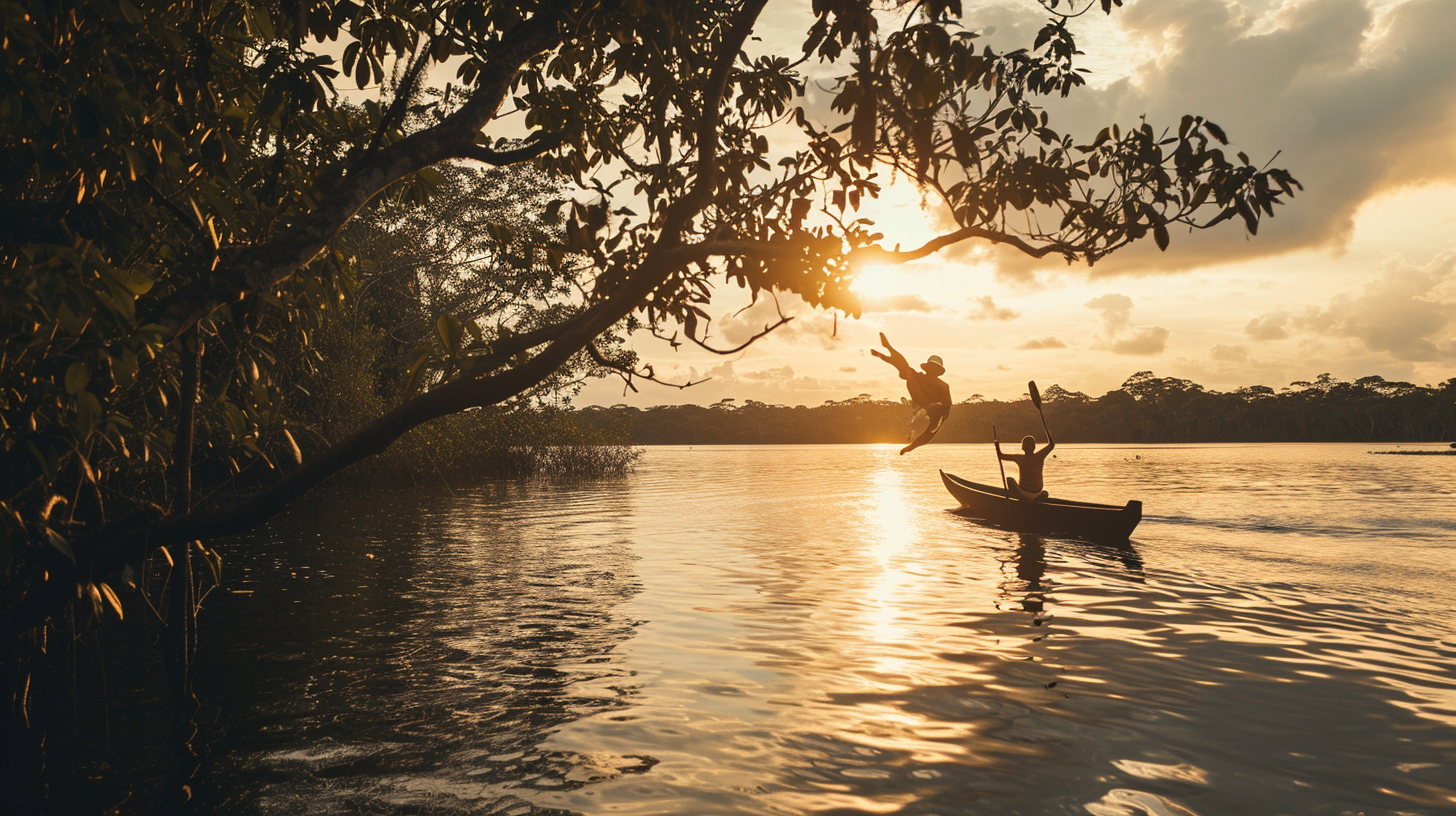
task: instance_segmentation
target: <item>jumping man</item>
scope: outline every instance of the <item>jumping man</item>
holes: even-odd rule
[[[918,371],[911,367],[907,360],[891,346],[883,332],[879,339],[889,353],[871,350],[870,354],[893,365],[905,381],[912,403],[927,414],[930,424],[923,433],[899,451],[903,455],[929,442],[938,433],[949,413],[951,397],[948,385],[940,378],[945,372],[941,357],[931,355]]]

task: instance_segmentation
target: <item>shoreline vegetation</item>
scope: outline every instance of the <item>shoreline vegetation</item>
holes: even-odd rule
[[[332,479],[326,488],[430,488],[443,485],[452,489],[490,480],[530,477],[585,479],[617,476],[629,472],[641,455],[641,449],[629,442],[625,423],[611,418],[604,422],[582,423],[573,412],[557,408],[509,409],[490,408],[453,415],[413,431],[380,455],[362,462]]]
[[[1095,398],[1054,384],[1043,391],[1046,418],[1059,443],[1339,442],[1405,443],[1450,441],[1456,434],[1456,377],[1432,387],[1368,376],[1350,382],[1324,374],[1312,381],[1298,381],[1278,391],[1266,386],[1250,386],[1230,392],[1212,391],[1188,380],[1158,377],[1147,371],[1135,373],[1117,389]],[[882,400],[865,395],[814,407],[775,405],[754,401],[723,400],[711,406],[675,405],[641,409],[624,405],[586,407],[573,413],[583,427],[625,428],[633,445],[752,444],[853,444],[905,442],[914,411],[907,400]],[[986,400],[976,397],[957,403],[936,441],[942,443],[990,443],[992,425],[999,429],[1001,442],[1014,442],[1025,434],[1044,436],[1038,415],[1028,398],[1012,401]]]

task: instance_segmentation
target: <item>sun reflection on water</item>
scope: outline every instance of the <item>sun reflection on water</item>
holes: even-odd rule
[[[869,551],[878,566],[878,573],[867,593],[869,605],[865,612],[870,621],[867,632],[871,639],[880,644],[898,643],[906,637],[906,631],[894,622],[904,611],[898,600],[907,582],[907,577],[897,564],[919,534],[904,492],[901,474],[895,471],[885,470],[874,474],[870,503],[865,515],[866,529]],[[892,658],[876,667],[882,672],[891,673],[904,662]]]

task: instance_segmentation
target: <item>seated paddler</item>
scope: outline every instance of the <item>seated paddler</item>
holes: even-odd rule
[[[883,332],[878,337],[888,353],[872,349],[870,353],[894,366],[905,381],[911,401],[919,411],[923,411],[928,417],[929,425],[920,435],[899,451],[903,455],[931,441],[941,428],[949,413],[951,398],[948,384],[939,378],[946,372],[940,356],[932,355],[917,370],[910,365],[904,356],[892,347]]]
[[[1049,494],[1044,488],[1044,467],[1047,456],[1055,448],[1055,443],[1048,431],[1048,444],[1038,451],[1035,438],[1029,435],[1024,437],[1021,442],[1022,454],[1002,453],[998,440],[995,444],[996,452],[1001,460],[1013,462],[1017,465],[1019,478],[1006,478],[1007,487],[1012,497],[1027,501],[1036,501],[1046,498]]]

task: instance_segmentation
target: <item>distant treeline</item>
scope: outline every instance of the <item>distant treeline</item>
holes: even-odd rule
[[[1251,386],[1231,392],[1214,392],[1188,380],[1159,377],[1140,371],[1115,390],[1096,398],[1055,385],[1042,389],[1045,415],[1056,440],[1068,442],[1155,443],[1232,442],[1395,442],[1444,441],[1456,437],[1456,377],[1429,388],[1372,376],[1348,382],[1324,374],[1312,382],[1296,382],[1278,391],[1266,386]],[[625,422],[635,444],[905,443],[913,412],[908,401],[877,400],[864,395],[815,407],[772,405],[751,401],[724,400],[712,406],[682,405],[640,409],[624,406],[586,408],[576,413],[579,424],[608,427]],[[1043,438],[1040,422],[1029,398],[1016,401],[969,401],[956,404],[937,442],[989,442],[994,424],[1002,441],[1015,441],[1027,433]]]

